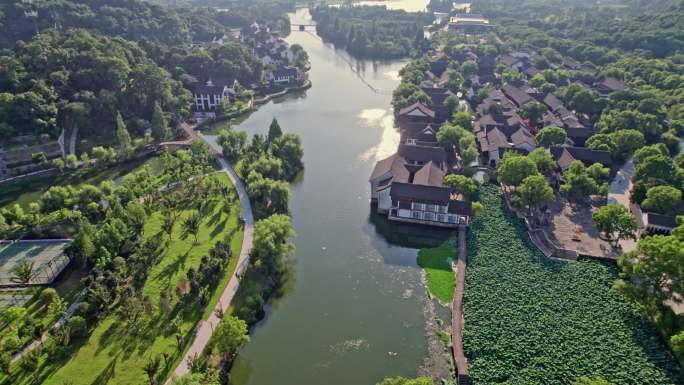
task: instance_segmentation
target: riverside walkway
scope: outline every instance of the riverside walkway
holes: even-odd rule
[[[173,372],[172,377],[182,377],[190,372],[188,362],[195,356],[200,356],[208,344],[210,339],[220,320],[217,313],[227,310],[239,286],[241,277],[243,276],[248,264],[253,242],[253,232],[254,220],[250,202],[244,185],[232,167],[220,154],[213,144],[184,122],[181,127],[188,133],[189,143],[198,138],[205,141],[216,155],[221,167],[222,171],[226,173],[236,189],[241,207],[242,216],[244,223],[243,241],[237,265],[226,287],[208,319],[200,321],[193,341],[180,362]],[[166,385],[171,383],[172,378],[168,378]]]
[[[459,256],[457,264],[456,277],[456,283],[452,305],[452,350],[453,358],[456,369],[457,385],[469,385],[470,383],[467,360],[464,353],[462,337],[463,319],[462,307],[465,284],[465,278],[467,263],[467,247],[466,242],[467,226],[459,226],[458,233],[458,238]]]

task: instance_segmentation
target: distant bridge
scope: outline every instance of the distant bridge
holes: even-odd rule
[[[316,25],[314,24],[304,24],[292,23],[290,24],[291,28],[297,27],[296,28],[300,31],[304,31],[308,29],[306,28],[314,28],[315,30]]]

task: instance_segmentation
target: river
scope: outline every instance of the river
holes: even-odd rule
[[[421,282],[421,270],[416,264],[417,249],[389,243],[388,237],[405,244],[410,238],[380,219],[374,219],[370,212],[368,178],[376,161],[394,152],[399,140],[390,106],[391,92],[399,83],[398,72],[405,61],[382,63],[360,62],[326,44],[313,32],[293,31],[286,41],[302,45],[310,56],[312,88],[301,94],[288,96],[262,106],[237,127],[250,133],[266,133],[272,118],[276,117],[284,131],[299,134],[303,141],[305,170],[302,180],[292,185],[291,211],[297,235],[294,241],[296,248],[293,258],[293,281],[284,295],[272,304],[265,319],[253,329],[250,343],[241,351],[232,371],[232,383],[236,385],[358,385],[373,384],[387,376],[415,376],[427,355],[425,303],[425,290]],[[291,15],[293,22],[310,21],[308,10],[302,9]]]

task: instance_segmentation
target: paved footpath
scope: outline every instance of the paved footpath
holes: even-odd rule
[[[622,204],[627,210],[631,212],[631,205],[630,198],[633,185],[631,179],[635,171],[635,167],[632,158],[629,158],[625,163],[618,171],[612,182],[610,183],[609,188],[608,198],[607,200],[609,204]],[[628,252],[634,250],[637,244],[635,240],[627,239],[618,241],[624,252]]]
[[[467,358],[465,357],[462,338],[463,320],[462,304],[465,287],[465,279],[467,264],[467,240],[466,235],[468,227],[460,225],[458,229],[458,238],[459,256],[457,264],[456,277],[456,284],[454,290],[454,296],[452,304],[452,353],[454,362],[456,369],[456,379],[458,385],[469,385],[470,381]]]
[[[181,377],[189,373],[188,362],[191,357],[201,355],[208,343],[214,331],[220,320],[216,315],[216,310],[227,310],[239,286],[240,280],[244,273],[248,265],[249,257],[253,242],[253,229],[254,221],[251,206],[244,185],[234,170],[223,157],[218,156],[222,169],[227,174],[237,191],[242,210],[242,217],[244,220],[244,232],[242,246],[236,268],[231,277],[219,300],[208,319],[199,322],[195,337],[190,347],[179,364],[174,371],[172,376]],[[211,149],[217,150],[211,143],[208,143]],[[199,135],[201,139],[206,141],[205,136]],[[171,377],[166,382],[167,385],[171,383]],[[196,132],[191,137],[197,137]]]

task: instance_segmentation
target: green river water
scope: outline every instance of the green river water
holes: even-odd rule
[[[271,119],[276,117],[284,131],[299,134],[303,141],[305,170],[302,180],[292,186],[291,210],[296,233],[292,281],[283,297],[275,300],[269,308],[267,317],[255,327],[249,344],[241,351],[232,371],[232,383],[238,385],[352,385],[374,384],[385,376],[414,376],[428,354],[424,310],[426,297],[416,262],[417,249],[403,246],[411,243],[420,229],[395,227],[370,214],[368,178],[375,162],[395,151],[400,137],[392,124],[391,92],[399,83],[398,72],[405,62],[401,61],[378,63],[357,61],[323,41],[313,32],[293,31],[286,41],[301,44],[310,56],[312,88],[299,95],[291,95],[263,106],[237,127],[250,133],[266,133]],[[294,22],[310,21],[308,10],[301,9],[291,16]]]

